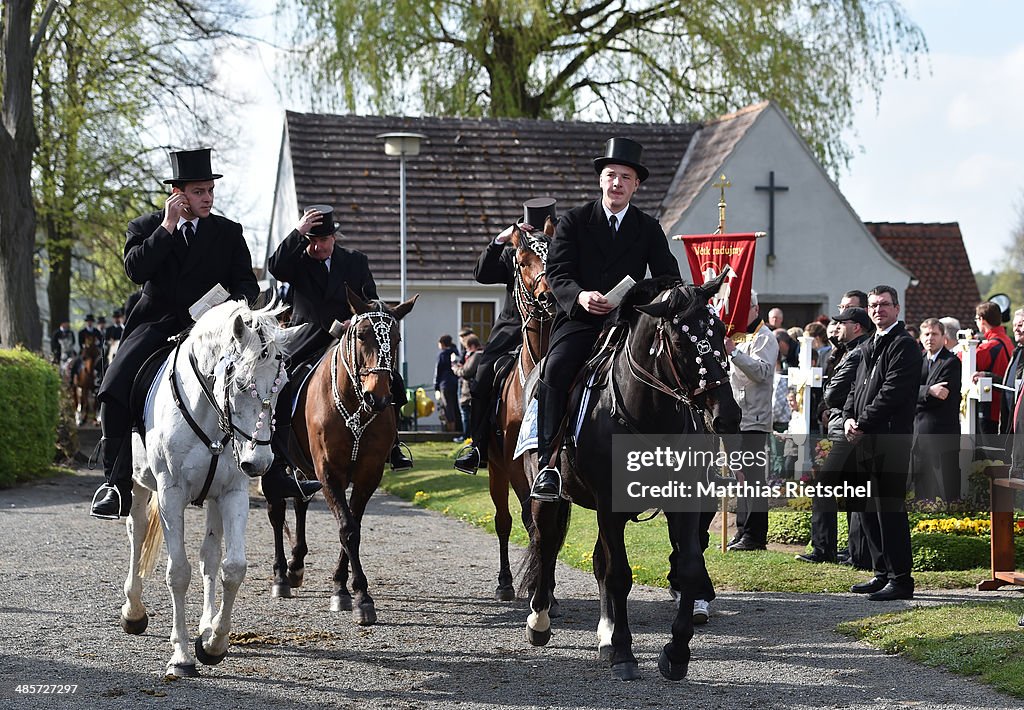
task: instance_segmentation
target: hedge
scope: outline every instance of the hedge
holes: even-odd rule
[[[60,403],[60,378],[55,367],[37,355],[20,348],[0,350],[0,487],[9,487],[19,481],[28,480],[49,471],[56,451],[56,435]]]

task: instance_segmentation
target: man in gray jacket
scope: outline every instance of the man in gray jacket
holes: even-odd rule
[[[772,430],[772,405],[775,364],[779,353],[776,337],[760,318],[757,294],[752,290],[747,332],[735,334],[725,340],[725,350],[732,361],[731,384],[734,397],[742,412],[739,440],[739,449],[757,454],[766,450],[769,434]],[[768,525],[767,500],[751,498],[738,498],[736,519],[737,532],[727,549],[735,551],[765,550]],[[755,466],[743,471],[747,483],[764,483],[766,479],[765,466]]]

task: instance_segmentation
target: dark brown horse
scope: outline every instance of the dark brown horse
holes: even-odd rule
[[[90,422],[98,424],[95,397],[96,381],[101,355],[99,346],[94,336],[86,335],[81,344],[81,352],[77,368],[73,368],[71,386],[72,398],[76,414],[76,423],[80,426]]]
[[[549,219],[544,232],[526,233],[514,227],[511,241],[515,248],[516,277],[513,292],[522,322],[522,346],[513,370],[505,381],[497,414],[497,431],[492,431],[488,464],[490,494],[495,507],[495,528],[499,543],[500,566],[495,597],[501,601],[512,601],[516,597],[509,560],[509,539],[513,520],[509,508],[509,489],[510,485],[520,502],[524,527],[529,531],[532,526],[529,502],[530,486],[525,475],[522,458],[513,458],[523,418],[523,389],[526,379],[547,352],[555,306],[553,295],[548,286],[545,274],[547,249],[555,227]]]
[[[645,508],[629,510],[628,496],[614,484],[613,439],[632,434],[632,445],[649,448],[652,435],[687,436],[703,450],[717,454],[719,434],[735,434],[742,414],[731,393],[724,345],[725,325],[708,309],[708,300],[721,286],[724,275],[702,286],[683,285],[666,278],[640,281],[627,295],[599,342],[609,342],[613,347],[607,384],[591,394],[577,435],[569,438],[560,458],[564,492],[577,504],[596,511],[600,536],[593,550],[593,567],[600,594],[599,657],[610,662],[613,676],[624,681],[640,677],[627,616],[627,597],[633,581],[624,540],[624,526]],[[665,504],[671,548],[669,582],[683,593],[671,628],[672,639],[663,650],[658,665],[663,676],[674,681],[685,677],[690,659],[689,642],[693,634],[693,589],[707,574],[698,537],[700,513]],[[527,557],[525,585],[534,591],[526,632],[528,642],[544,646],[550,638],[550,595],[556,559],[569,521],[570,503],[565,500],[532,503],[534,526]],[[694,482],[708,471],[695,466],[677,472]],[[536,458],[527,459],[528,476],[536,473]]]
[[[298,400],[292,421],[293,439],[292,460],[302,462],[303,471],[321,480],[326,501],[339,523],[341,550],[334,577],[331,611],[352,611],[353,620],[362,626],[376,623],[376,613],[360,558],[361,520],[368,501],[380,483],[388,456],[396,438],[397,424],[391,397],[391,375],[399,348],[399,322],[413,307],[417,296],[391,309],[381,303],[366,303],[349,289],[348,296],[353,315],[348,329],[320,362]],[[291,597],[291,588],[302,584],[306,553],[305,520],[308,503],[296,499],[296,526],[291,559],[285,562],[283,535],[285,504],[283,499],[268,499],[268,513],[275,532],[275,552],[273,596]],[[348,584],[351,567],[351,593]]]

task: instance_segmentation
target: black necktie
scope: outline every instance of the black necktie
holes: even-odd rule
[[[191,241],[194,237],[195,233],[193,226],[191,222],[186,222],[183,226],[182,232],[185,240],[186,246],[190,246]]]
[[[609,224],[614,237],[617,232],[616,225],[617,227],[617,218],[614,214],[609,217]]]

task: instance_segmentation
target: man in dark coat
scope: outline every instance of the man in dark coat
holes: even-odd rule
[[[58,329],[52,334],[51,341],[51,355],[54,363],[63,367],[65,363],[73,358],[76,350],[76,341],[75,334],[70,328],[70,321],[64,320],[60,324]]]
[[[116,519],[130,510],[132,480],[129,399],[134,378],[150,355],[193,323],[188,309],[218,283],[230,293],[229,298],[254,302],[260,290],[252,269],[251,256],[239,223],[212,214],[215,180],[223,176],[211,172],[210,149],[171,152],[172,178],[163,182],[173,187],[163,210],[138,217],[129,224],[124,252],[125,271],[131,280],[142,286],[142,295],[128,318],[117,357],[111,365],[98,392],[103,440],[103,460],[106,482],[95,494],[91,513],[96,517]]]
[[[962,496],[959,463],[960,443],[961,361],[945,347],[945,330],[943,324],[933,317],[922,322],[920,331],[925,353],[917,402],[911,472],[917,499],[931,499],[940,498],[945,501],[957,500]]]
[[[851,592],[867,594],[870,601],[883,601],[913,598],[914,587],[909,527],[905,503],[910,451],[922,368],[922,352],[898,319],[899,310],[898,295],[893,287],[881,285],[868,293],[868,311],[877,333],[864,346],[864,356],[858,368],[855,383],[844,406],[844,430],[848,441],[853,444],[862,481],[871,485],[871,499],[863,521],[875,573],[873,579],[851,586]]]
[[[268,270],[278,281],[287,283],[291,306],[290,326],[308,325],[296,338],[289,357],[289,385],[279,400],[277,420],[280,436],[275,438],[279,446],[285,445],[290,417],[292,387],[299,385],[305,373],[296,371],[310,359],[323,353],[335,340],[329,331],[334,321],[347,322],[352,316],[348,295],[348,288],[366,300],[378,300],[376,285],[364,253],[342,247],[337,242],[340,225],[335,221],[333,207],[321,204],[307,207],[296,226],[279,245],[268,261]],[[320,488],[319,481],[295,481],[293,477],[285,475],[285,458],[278,458],[263,481],[264,494],[271,495],[307,497]],[[393,375],[393,397],[396,407],[400,408],[406,401],[404,383],[396,371]],[[392,452],[391,463],[394,468],[409,469],[412,464],[396,445]]]
[[[78,331],[78,344],[80,350],[84,348],[90,338],[94,345],[102,350],[104,334],[95,324],[96,320],[93,314],[86,314],[84,321],[84,327]]]
[[[505,284],[506,295],[502,310],[493,326],[484,351],[479,355],[471,390],[472,395],[470,433],[473,443],[459,454],[454,463],[456,470],[475,475],[478,468],[487,466],[487,449],[492,428],[493,402],[493,390],[496,361],[515,350],[522,342],[522,321],[514,294],[516,271],[515,249],[509,247],[513,227],[509,226],[490,242],[479,258],[474,270],[474,279],[480,284]],[[517,227],[527,232],[543,230],[547,220],[556,221],[556,200],[544,197],[530,199],[523,203],[524,217]]]
[[[615,306],[603,296],[628,275],[636,281],[643,279],[649,269],[653,276],[680,276],[679,266],[671,252],[664,232],[657,220],[629,203],[648,172],[641,162],[643,146],[627,138],[616,137],[607,141],[604,155],[594,160],[603,198],[573,209],[560,217],[547,261],[547,279],[558,303],[549,350],[543,365],[538,390],[538,473],[530,496],[543,501],[557,500],[562,489],[554,441],[566,411],[570,385],[593,348],[608,315]]]

